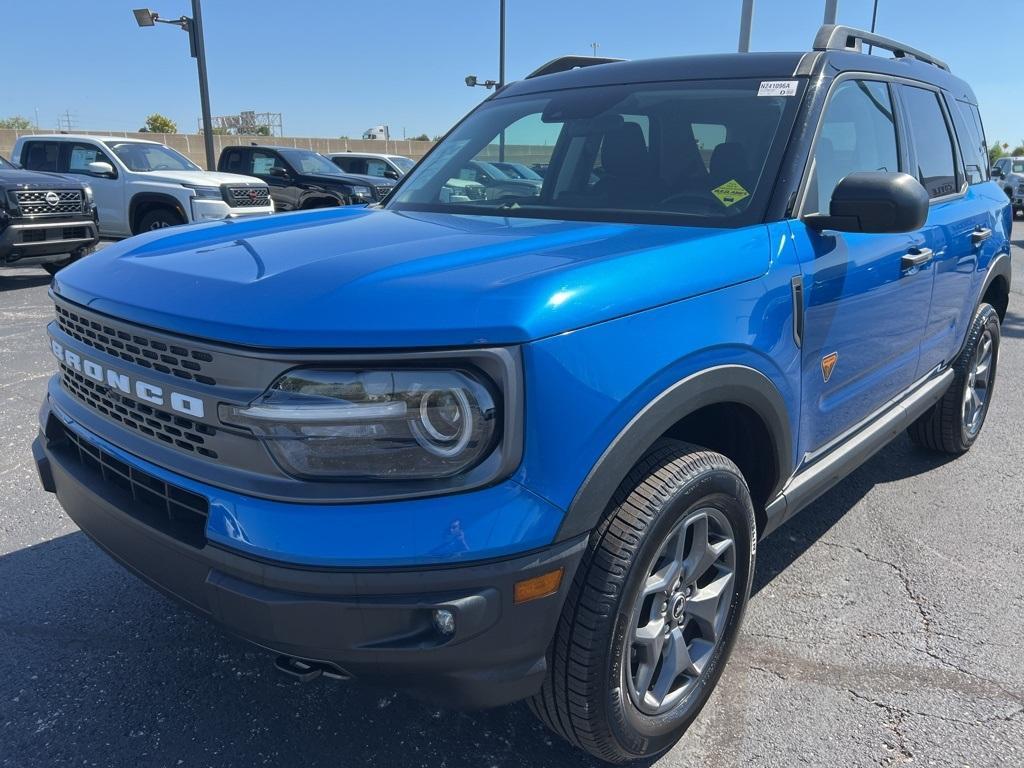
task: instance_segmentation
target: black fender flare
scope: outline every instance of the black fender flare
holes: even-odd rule
[[[792,438],[788,413],[783,397],[771,380],[756,369],[742,365],[720,365],[691,374],[662,392],[633,417],[605,450],[590,471],[575,495],[557,533],[555,541],[563,541],[587,532],[597,525],[615,491],[636,463],[657,439],[681,419],[705,406],[724,403],[737,403],[751,408],[764,422],[772,440],[777,481],[769,497],[774,497],[792,472]]]
[[[129,204],[128,220],[132,234],[139,234],[136,230],[136,216],[141,207],[153,205],[170,208],[178,213],[186,224],[190,222],[190,217],[183,207],[180,201],[170,194],[154,192],[139,192],[132,197]]]
[[[1001,252],[993,257],[986,271],[986,275],[981,290],[978,295],[979,304],[997,277],[1002,277],[1006,280],[1008,288],[1012,286],[1012,268],[1011,257],[1008,252]]]
[[[341,193],[336,193],[331,190],[317,188],[306,191],[300,198],[298,202],[297,210],[301,210],[305,208],[310,201],[328,201],[334,205],[340,207],[346,205],[347,201]],[[319,206],[317,207],[332,207],[331,206]]]

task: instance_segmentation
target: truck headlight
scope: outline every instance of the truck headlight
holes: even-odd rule
[[[88,185],[83,185],[84,198],[86,206],[91,206],[94,200],[92,188]]]
[[[184,185],[191,189],[194,197],[202,199],[222,199],[221,189],[217,187],[196,186],[190,185]]]
[[[264,395],[246,407],[222,405],[221,420],[250,429],[267,447],[284,471],[296,477],[325,480],[364,478],[398,480],[452,477],[473,468],[494,451],[501,433],[501,416],[491,384],[484,375],[466,370],[422,369],[372,370],[305,369],[292,371],[279,378]]]

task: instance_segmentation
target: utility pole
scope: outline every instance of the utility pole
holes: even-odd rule
[[[505,84],[506,39],[506,0],[500,0],[499,46],[499,75],[497,89],[500,90]],[[501,130],[499,145],[499,162],[504,162],[505,158],[505,131]]]
[[[836,24],[838,0],[826,0],[825,7],[823,24]]]
[[[598,42],[594,42],[590,44],[593,52],[593,56],[597,58],[597,50],[599,46]]]
[[[741,14],[738,52],[749,52],[753,11],[754,9],[754,0],[743,0]]]

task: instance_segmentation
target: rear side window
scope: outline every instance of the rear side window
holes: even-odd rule
[[[225,172],[243,174],[252,173],[251,168],[246,161],[243,150],[227,150],[223,157],[221,171]]]
[[[894,172],[900,170],[896,129],[892,102],[888,86],[884,82],[863,80],[845,80],[836,85],[826,106],[814,152],[814,167],[808,187],[805,209],[807,213],[828,213],[833,190],[839,181],[851,173],[859,171],[885,171]]]
[[[952,103],[956,106],[952,111],[954,116],[954,122],[964,163],[968,184],[974,184],[988,180],[987,144],[985,140],[979,113],[977,107],[967,102],[958,100]]]
[[[28,170],[58,172],[58,159],[61,145],[57,142],[28,141],[22,149],[21,165]]]
[[[958,189],[954,150],[945,116],[939,102],[938,95],[933,91],[911,86],[901,86],[910,130],[910,137],[916,159],[916,175],[932,199],[955,193]]]

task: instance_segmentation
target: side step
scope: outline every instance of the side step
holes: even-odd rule
[[[776,498],[766,506],[766,525],[762,537],[767,536],[853,471],[890,442],[944,395],[954,379],[954,370],[949,369],[927,382],[819,460],[791,478]]]

